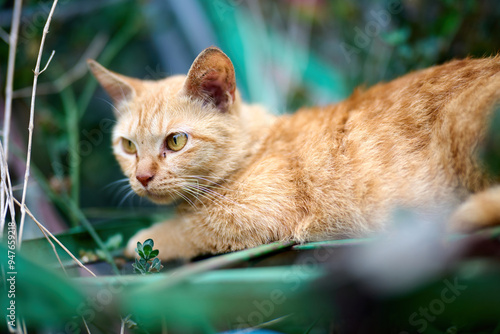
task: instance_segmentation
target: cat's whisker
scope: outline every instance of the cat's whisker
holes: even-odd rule
[[[128,196],[128,193],[132,190],[128,187],[124,186],[125,187],[121,187],[114,193],[113,197],[116,201],[118,198],[122,198],[120,199],[123,200],[123,195]]]
[[[191,185],[187,185],[182,189],[194,197],[205,207],[205,203],[204,202],[201,198],[203,198],[214,203],[218,204],[222,204],[215,198],[214,197],[202,192],[198,189]]]
[[[234,210],[229,210],[228,208],[228,204],[223,202],[219,198],[215,198],[214,196],[207,193],[201,192],[200,194],[199,190],[196,190],[196,193],[200,196],[210,201],[215,204],[221,209],[225,211],[228,215],[234,219],[235,219],[235,215]],[[201,202],[206,209],[205,205],[202,200]],[[192,192],[194,190],[188,190]],[[238,203],[234,203],[237,204],[238,206]],[[186,191],[188,191],[187,188]]]
[[[197,185],[196,188],[204,193],[209,194],[215,197],[217,197],[221,200],[225,200],[233,204],[237,205],[239,204],[220,193],[207,188],[203,186]]]
[[[191,207],[196,210],[197,208],[195,204],[187,197],[185,195],[178,191],[174,190],[174,193],[180,197],[187,202],[188,202]]]
[[[191,190],[196,192],[199,196],[202,196],[207,199],[213,202],[222,206],[226,205],[230,203],[236,206],[240,206],[241,208],[241,204],[234,201],[230,199],[226,196],[222,194],[212,190],[199,185],[200,184],[191,184],[187,186],[191,189]]]
[[[172,191],[166,190],[165,189],[166,194],[171,198],[173,203],[176,204],[177,204],[177,197],[175,197]]]
[[[122,206],[126,200],[127,200],[132,197],[136,194],[133,189],[130,189],[123,197],[118,206]]]
[[[233,184],[237,184],[241,185],[243,183],[234,180],[224,179],[226,178],[221,178],[213,176],[208,176],[190,175],[186,175],[183,177],[188,178],[194,178],[200,180],[205,181],[213,185],[216,185],[224,189],[229,190],[233,190],[223,186],[221,183]],[[217,181],[211,181],[210,178],[212,178],[216,180]]]
[[[229,182],[240,183],[235,181],[222,179],[218,179],[217,178],[218,182],[212,181],[209,180],[205,177],[194,175],[186,175],[185,178],[187,180],[194,179],[204,181],[210,183],[206,185],[203,185],[208,188],[221,189],[228,191],[234,191],[234,189],[231,189],[220,184],[220,182],[231,183]]]
[[[198,187],[194,185],[189,185],[184,188],[190,190],[191,194],[192,194],[197,197],[201,196],[214,202],[219,199],[217,197],[210,193],[202,190]]]
[[[119,202],[121,206],[124,201],[124,193],[126,198],[131,196],[130,192],[133,192],[128,183],[126,184],[121,184],[123,185],[116,184],[112,185],[108,185],[105,189],[108,188],[108,189],[113,186],[117,188],[115,192],[114,190],[111,196],[114,203]]]
[[[127,98],[125,93],[123,89],[123,86],[120,86],[120,90],[122,97],[123,100],[126,100]],[[129,114],[132,114],[132,110],[130,108],[128,104],[125,104],[126,110]],[[114,109],[117,110],[118,113],[120,113],[116,108]]]
[[[215,186],[211,186],[196,184],[198,185],[196,185],[198,189],[204,192],[210,193],[221,198],[223,198],[227,200],[230,200],[226,196],[216,190],[222,189],[222,190],[226,191],[226,190],[231,191],[235,191],[236,190],[232,189],[223,188]]]
[[[207,209],[205,205],[204,201],[201,200],[199,196],[205,197],[203,196],[205,195],[198,193],[200,192],[193,191],[188,185],[187,187],[183,187],[183,191],[184,191],[195,198],[196,200],[202,204],[205,209]]]
[[[105,99],[101,98],[101,101],[103,101],[107,104],[112,107],[112,108],[117,114],[121,116],[121,112],[116,108],[114,104],[109,101]],[[114,122],[116,123],[115,119]]]
[[[121,183],[128,183],[129,181],[129,179],[127,178],[123,178],[118,180],[117,180],[110,183],[104,187],[103,186],[103,190],[106,190],[112,187],[116,186],[120,186]]]

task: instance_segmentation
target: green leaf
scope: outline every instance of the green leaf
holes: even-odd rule
[[[106,256],[105,251],[104,253],[101,249],[97,249],[96,248],[95,253],[98,257],[99,259],[103,259],[104,261],[106,258]]]
[[[133,263],[132,265],[134,269],[134,273],[141,274],[143,274],[143,270],[137,263]]]
[[[144,242],[143,246],[144,244],[144,246],[149,245],[151,248],[152,249],[154,245],[154,241],[152,239],[148,239]]]
[[[152,251],[152,247],[149,245],[144,245],[143,250],[144,256],[143,256],[147,261],[150,257],[150,255]]]
[[[151,267],[158,272],[163,268],[163,265],[162,267],[161,262],[159,258],[155,258],[152,263]]]
[[[111,251],[112,250],[114,250],[119,249],[123,241],[123,237],[122,234],[116,234],[110,237],[109,237],[105,243],[106,248]]]
[[[158,257],[159,251],[160,250],[153,250],[150,254],[150,259],[155,258],[157,255]]]
[[[151,266],[151,265],[149,262],[145,264],[145,267],[144,274],[150,274]]]
[[[460,13],[456,12],[450,12],[441,19],[440,18],[439,25],[440,25],[439,34],[442,36],[448,36],[453,34],[457,31],[460,26],[461,21],[461,17]]]
[[[407,28],[402,28],[389,31],[381,34],[381,37],[384,41],[392,46],[400,45],[406,43],[408,40],[411,34],[411,30],[410,29],[406,27]]]
[[[125,323],[127,327],[127,328],[132,329],[136,329],[137,327],[137,323],[134,321],[130,319],[128,319]]]
[[[146,261],[145,260],[141,258],[142,259],[136,259],[134,264],[132,265],[134,269],[134,272],[141,274],[146,274],[146,273],[148,269],[148,265]]]
[[[145,258],[145,255],[143,251],[141,250],[139,250],[138,253],[141,258]]]

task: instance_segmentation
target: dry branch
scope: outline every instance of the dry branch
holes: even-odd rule
[[[85,52],[73,68],[67,71],[61,76],[52,82],[42,83],[37,86],[37,96],[52,94],[61,92],[63,90],[85,75],[88,71],[87,63],[86,62],[88,58],[95,59],[102,52],[109,38],[101,33],[94,38]],[[24,87],[13,92],[13,98],[30,97],[32,92],[32,87]]]
[[[1,214],[2,214],[0,226],[0,236],[3,235],[6,215],[6,193],[8,202],[8,192],[12,193],[12,188],[7,188],[6,178],[8,155],[11,117],[13,93],[13,84],[17,46],[18,34],[19,29],[22,5],[22,0],[16,0],[14,4],[13,17],[11,28],[10,35],[3,31],[1,35],[4,40],[6,38],[9,45],[9,50],[6,81],[5,96],[3,135],[2,165],[1,172],[2,179],[0,199],[1,202],[0,207]]]
[[[1,195],[2,204],[1,207],[1,213],[2,215],[0,221],[0,236],[2,236],[4,230],[5,222],[7,215],[7,211],[10,211],[10,217],[11,221],[15,221],[15,209],[13,199],[13,189],[10,177],[10,174],[5,154],[1,145],[0,144],[1,183],[2,184],[1,189],[2,194]]]
[[[9,140],[11,116],[13,93],[13,85],[15,62],[17,47],[18,34],[20,22],[22,4],[22,0],[16,0],[14,4],[13,18],[9,38],[9,49],[7,73],[5,96],[4,127],[3,125],[3,149],[5,153],[5,159],[8,160],[8,154]]]
[[[34,114],[36,91],[38,79],[39,75],[45,71],[55,53],[53,52],[45,67],[40,71],[41,60],[46,37],[48,33],[51,20],[58,1],[59,0],[54,0],[45,25],[44,27],[34,73],[33,89],[32,93],[30,109],[30,117],[28,131],[29,129],[28,144],[26,163],[26,169],[25,173],[21,205],[21,216],[18,240],[18,248],[21,248],[22,240],[26,211],[25,203],[29,177],[30,173],[31,152],[34,123]]]
[[[42,224],[38,221],[27,207],[28,206],[24,205],[24,208],[27,213],[33,220],[44,234],[44,235],[48,236],[54,240],[75,262],[76,264],[88,272],[93,276],[96,277],[96,275],[89,269],[78,260],[60,241]],[[18,200],[14,198],[15,203],[20,206],[22,205]],[[58,258],[59,259],[59,257],[56,251],[55,247],[53,247],[55,253]],[[62,266],[62,262],[59,260],[59,261]]]

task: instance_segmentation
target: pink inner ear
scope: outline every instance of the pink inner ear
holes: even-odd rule
[[[227,96],[225,93],[225,91],[222,86],[224,84],[219,80],[210,80],[212,81],[207,81],[203,83],[201,88],[203,93],[203,95],[208,96],[209,99],[218,107],[220,107],[227,102]]]
[[[205,74],[202,79],[201,87],[202,94],[210,99],[218,109],[224,110],[231,101],[229,101],[230,97],[234,100],[234,86],[227,82],[228,79],[225,73],[221,73],[216,71],[214,71]]]

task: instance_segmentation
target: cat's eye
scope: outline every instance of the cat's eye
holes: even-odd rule
[[[187,142],[188,136],[186,133],[173,133],[168,136],[166,140],[166,144],[168,149],[173,151],[177,151],[181,150],[185,146]]]
[[[124,138],[122,138],[122,146],[124,150],[127,154],[135,154],[137,151],[137,149],[135,145],[131,140]]]

